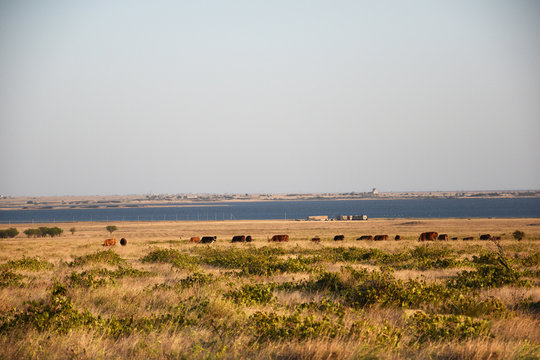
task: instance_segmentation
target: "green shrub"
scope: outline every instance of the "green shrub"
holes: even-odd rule
[[[486,336],[490,335],[489,324],[488,320],[476,320],[468,316],[454,315],[427,314],[423,312],[418,312],[408,319],[407,325],[418,342],[449,340],[463,340]]]
[[[31,258],[23,257],[22,259],[16,260],[11,260],[4,264],[0,265],[0,269],[12,269],[32,271],[38,271],[51,270],[54,266],[53,264],[44,260],[40,260],[36,258]]]
[[[0,230],[0,238],[13,238],[19,234],[19,231],[15,228],[7,228],[9,229]]]
[[[111,249],[108,250],[98,251],[94,253],[79,257],[76,257],[68,266],[80,266],[85,265],[91,263],[102,263],[112,265],[120,265],[125,263],[126,261],[123,259],[115,252]]]
[[[180,281],[180,286],[184,288],[188,288],[197,285],[197,286],[201,286],[209,284],[213,281],[213,276],[212,274],[208,274],[197,272],[194,273],[189,275],[185,278],[181,280]]]
[[[20,281],[23,279],[23,276],[19,274],[10,271],[6,269],[2,269],[1,271],[0,269],[0,288],[7,287],[15,286],[18,287],[22,287],[23,285],[24,284]]]
[[[241,289],[237,290],[233,290],[225,293],[224,297],[230,299],[239,304],[246,305],[261,304],[265,304],[274,301],[275,299],[272,286],[267,284],[245,284]]]
[[[519,241],[523,239],[525,237],[525,233],[524,232],[519,230],[515,230],[512,234],[513,238]]]
[[[329,338],[333,338],[345,332],[343,324],[339,322],[333,322],[326,318],[318,319],[313,316],[301,317],[298,313],[293,315],[279,315],[272,313],[257,312],[249,317],[250,329],[254,336],[256,342],[263,343],[270,340],[283,340],[287,341],[296,340],[303,340],[313,338],[319,339],[323,337]]]
[[[461,271],[456,278],[447,282],[448,286],[456,288],[464,288],[481,289],[501,287],[505,285],[526,286],[531,283],[521,279],[521,274],[515,270],[509,269],[499,265],[480,265],[476,271]]]
[[[177,250],[169,248],[170,249],[157,249],[152,251],[141,259],[142,262],[153,263],[168,263],[174,266],[174,267],[191,270],[195,270],[197,267],[197,259],[188,255],[182,254]]]
[[[441,312],[457,315],[464,315],[472,317],[479,317],[486,316],[498,318],[508,316],[509,312],[507,308],[500,300],[495,298],[483,299],[479,299],[475,296],[459,294],[460,295],[455,294],[447,299],[441,307]]]
[[[72,272],[70,276],[69,275],[67,279],[69,283],[69,286],[74,287],[95,288],[105,286],[110,282],[106,279],[100,278],[96,278],[93,273],[84,272],[80,273]]]

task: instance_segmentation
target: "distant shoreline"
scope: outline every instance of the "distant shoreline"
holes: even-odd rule
[[[433,199],[493,199],[540,198],[540,190],[517,191],[469,191],[451,192],[447,191],[433,192],[366,192],[362,193],[352,192],[348,193],[262,194],[179,194],[175,195],[165,194],[137,195],[85,196],[51,196],[29,197],[0,197],[0,210],[42,210],[63,209],[70,210],[81,209],[136,208],[170,207],[217,206],[228,206],[225,204],[221,205],[216,203],[256,202],[293,201],[380,200]]]

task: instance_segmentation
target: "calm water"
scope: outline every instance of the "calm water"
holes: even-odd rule
[[[213,220],[278,219],[304,219],[311,215],[327,215],[331,218],[341,214],[366,214],[370,218],[442,218],[503,217],[540,217],[540,199],[422,199],[400,200],[354,200],[332,201],[281,201],[230,203],[208,203],[179,207],[129,208],[87,209],[56,209],[0,211],[0,223],[45,222],[94,221],[150,221],[165,220],[169,221],[180,220]]]

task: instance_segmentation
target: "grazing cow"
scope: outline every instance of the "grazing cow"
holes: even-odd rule
[[[356,239],[358,240],[373,240],[373,236],[371,235],[364,235],[359,238]]]
[[[396,235],[395,238],[396,242],[397,241],[403,240],[402,239],[401,235]]]
[[[112,238],[114,239],[106,239],[104,242],[103,246],[111,246],[116,244],[116,239]]]
[[[493,236],[492,235],[491,240],[497,241],[500,241],[501,240],[501,236]]]
[[[388,240],[388,235],[375,235],[374,239],[375,241],[379,241]]]
[[[440,234],[437,239],[438,240],[448,240],[449,238],[447,234]]]
[[[289,240],[289,236],[285,234],[286,235],[273,235],[271,239],[269,240],[272,242],[287,242]]]
[[[334,237],[334,241],[343,241],[344,239],[344,235],[335,235]]]
[[[251,235],[247,235],[249,236],[246,236],[246,242],[252,242],[252,238]]]
[[[314,242],[319,242],[321,241],[320,237],[316,236],[317,237],[314,237],[310,240]]]
[[[120,243],[122,246],[128,245],[127,244],[127,240],[125,238],[121,238]]]
[[[481,235],[480,236],[480,240],[489,240],[491,239],[491,235],[489,234],[483,234]]]
[[[190,240],[190,242],[194,242],[196,243],[200,242],[200,238],[198,237],[191,237]]]
[[[438,233],[436,232],[425,232],[420,234],[418,241],[433,241],[437,239],[438,235]]]
[[[217,240],[217,236],[203,236],[200,241],[200,243],[206,244],[215,242]]]
[[[458,240],[458,237],[452,237],[452,240]]]
[[[246,241],[246,237],[243,235],[236,235],[235,237],[234,235],[231,242],[233,243],[238,242],[244,242]]]
[[[468,241],[468,240],[472,240],[475,238],[471,236],[469,237],[464,237],[463,240]]]

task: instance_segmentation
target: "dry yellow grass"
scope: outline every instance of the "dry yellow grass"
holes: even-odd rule
[[[118,278],[108,285],[96,288],[70,287],[67,292],[77,310],[88,309],[92,314],[107,318],[133,317],[140,318],[166,313],[179,304],[196,304],[202,301],[209,302],[195,325],[151,332],[135,332],[116,338],[91,329],[75,328],[65,334],[29,329],[0,332],[0,358],[103,358],[280,358],[284,359],[375,358],[396,359],[400,358],[491,359],[521,358],[540,355],[540,320],[535,313],[516,312],[506,318],[489,318],[493,338],[481,338],[463,341],[446,341],[417,344],[408,332],[406,322],[411,309],[377,306],[361,309],[346,309],[343,324],[347,328],[357,321],[365,322],[379,330],[388,325],[403,332],[397,346],[382,341],[376,331],[357,338],[342,337],[283,341],[253,342],[246,329],[234,329],[236,321],[242,322],[258,311],[284,315],[293,314],[296,305],[326,301],[338,303],[343,299],[321,292],[274,290],[275,301],[265,304],[238,305],[223,295],[246,284],[262,284],[306,281],[317,276],[306,272],[278,273],[271,275],[232,276],[230,269],[200,263],[198,272],[212,276],[214,280],[210,285],[196,285],[179,290],[173,287],[194,272],[190,269],[176,268],[167,263],[142,263],[141,258],[156,249],[172,249],[197,257],[202,249],[211,248],[221,250],[246,248],[247,244],[231,244],[229,239],[238,234],[252,235],[255,240],[250,246],[257,248],[267,246],[286,250],[282,258],[293,258],[304,252],[314,254],[323,249],[342,247],[346,248],[377,249],[390,253],[413,249],[422,244],[416,240],[422,231],[435,231],[457,237],[474,236],[474,241],[451,241],[428,243],[429,248],[449,248],[462,259],[497,249],[492,242],[478,240],[479,235],[485,233],[502,236],[502,244],[508,257],[522,256],[540,252],[540,219],[376,219],[367,221],[338,222],[273,221],[163,222],[114,222],[118,229],[112,236],[105,229],[106,223],[21,224],[16,226],[21,233],[17,238],[0,240],[0,264],[24,258],[38,258],[54,264],[53,269],[39,271],[19,270],[14,271],[24,276],[25,287],[10,286],[0,287],[0,315],[8,313],[10,308],[24,309],[26,301],[48,299],[54,279],[65,281],[74,272],[80,273],[100,269],[116,270],[117,266],[106,264],[88,264],[72,268],[66,264],[76,258],[107,249],[101,245],[106,238],[127,238],[128,246],[114,245],[113,249],[131,268],[152,272],[151,276]],[[510,309],[525,301],[540,302],[538,278],[535,285],[529,288],[506,286],[479,292],[478,299],[497,298]],[[456,276],[462,268],[436,269],[401,269],[394,272],[394,278],[402,280],[423,278],[429,283],[440,283]],[[27,238],[21,231],[38,226],[57,226],[64,229],[64,235],[54,238]],[[380,269],[375,264],[322,261],[319,265],[327,272],[340,273],[343,266],[371,270]],[[218,241],[210,246],[190,243],[190,236],[217,235]],[[360,235],[389,234],[392,240],[376,242],[356,240]],[[289,234],[291,241],[284,243],[268,243],[267,239],[274,234]],[[512,239],[511,233],[517,229],[524,231],[527,237],[519,242]],[[345,234],[345,242],[336,242],[332,240],[335,234]],[[312,236],[320,236],[321,243],[310,242]],[[405,240],[393,241],[395,234],[401,235]],[[73,236],[68,230],[73,227],[77,228]]]

